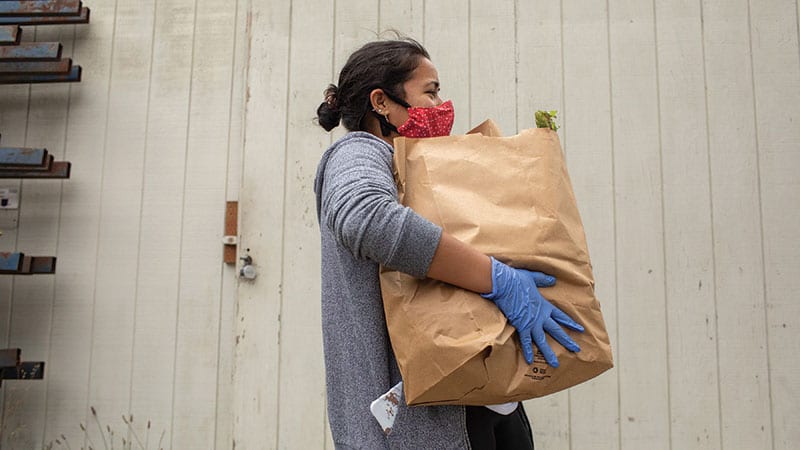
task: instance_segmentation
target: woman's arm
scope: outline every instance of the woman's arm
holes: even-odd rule
[[[328,229],[339,244],[359,259],[368,259],[390,268],[421,278],[427,275],[442,233],[442,228],[397,202],[397,189],[392,172],[392,156],[391,147],[373,136],[362,133],[351,133],[325,154],[318,170],[316,186],[320,216],[320,227]]]
[[[428,270],[427,277],[435,279],[478,293],[488,293],[492,291],[493,284],[492,277],[492,267],[491,258],[448,234],[443,232]]]
[[[366,257],[386,266],[420,277],[426,276],[479,293],[492,292],[491,258],[444,232],[437,226],[397,203],[396,184],[391,172],[391,152],[388,146],[370,137],[354,135],[323,164],[324,182],[317,186],[321,213],[321,223],[330,228],[339,242],[359,257]]]

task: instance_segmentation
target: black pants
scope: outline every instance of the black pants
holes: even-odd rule
[[[483,406],[466,406],[466,417],[468,436],[473,450],[533,450],[534,446],[531,428],[523,407],[521,403],[513,413],[506,415],[499,414]]]

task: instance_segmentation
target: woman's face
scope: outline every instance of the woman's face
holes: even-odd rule
[[[433,107],[441,105],[444,101],[439,97],[440,85],[436,68],[428,58],[420,57],[419,65],[412,73],[412,77],[403,84],[406,102],[412,107]],[[391,124],[398,128],[405,124],[409,117],[407,107],[393,101],[380,89],[375,89],[370,94],[370,100],[374,111],[378,114],[384,115]],[[397,133],[393,132],[388,136],[383,135],[377,119],[368,114],[366,118],[367,122],[367,131],[382,139],[391,145]]]
[[[412,77],[402,85],[406,95],[405,100],[412,107],[433,107],[441,105],[443,102],[439,96],[440,84],[438,77],[438,73],[432,62],[428,58],[421,57],[419,65],[412,73]],[[393,102],[389,108],[390,114],[390,122],[398,127],[407,121],[408,117],[408,112],[406,108]]]

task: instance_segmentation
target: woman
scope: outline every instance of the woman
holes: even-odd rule
[[[580,350],[559,325],[581,332],[583,328],[541,296],[536,287],[551,286],[556,280],[543,274],[509,267],[442,232],[441,228],[399,204],[392,172],[393,139],[399,135],[420,138],[449,135],[454,120],[452,103],[440,100],[438,74],[426,50],[411,38],[372,42],[353,53],[340,73],[339,86],[330,85],[317,112],[320,125],[329,132],[341,122],[350,132],[325,151],[318,168],[315,183],[322,249],[322,317],[329,418],[336,449],[533,449],[533,439],[522,404],[516,403],[489,408],[456,406],[407,407],[401,404],[392,432],[386,437],[369,410],[370,403],[401,380],[387,333],[379,284],[379,264],[420,278],[429,277],[476,292],[495,303],[518,331],[526,361],[532,363],[534,342],[551,365],[559,364],[545,339],[545,331],[572,352]]]

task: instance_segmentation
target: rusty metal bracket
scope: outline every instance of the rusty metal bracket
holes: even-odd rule
[[[82,6],[81,0],[0,0],[0,84],[21,84],[67,82],[81,82],[82,70],[80,66],[74,65],[70,58],[62,58],[62,45],[58,42],[22,42],[20,37],[22,32],[21,25],[42,25],[88,23],[90,12],[88,8]]]
[[[0,170],[15,171],[38,171],[36,172],[48,171],[52,169],[55,162],[54,160],[54,156],[50,154],[45,154],[44,161],[40,164],[32,165],[34,164],[29,165],[18,163],[15,164],[14,162],[10,163],[0,162]]]
[[[226,202],[225,222],[223,244],[223,262],[226,264],[236,264],[238,225],[238,202],[234,201]]]
[[[83,3],[79,0],[4,0],[0,2],[0,16],[31,16],[38,15],[47,16],[70,15],[79,15]]]
[[[24,148],[4,148],[0,147],[0,166],[22,167],[31,168],[41,168],[47,171],[48,153],[46,149]]]
[[[22,269],[23,262],[24,258],[24,254],[18,253],[0,252],[0,274],[4,274],[15,273]]]
[[[89,23],[90,15],[90,9],[86,7],[82,7],[79,15],[57,16],[12,16],[4,17],[0,16],[0,25],[12,24],[25,25],[48,25],[71,24],[84,24]]]
[[[27,256],[22,253],[0,253],[0,274],[7,275],[23,275],[46,274],[54,274],[56,269],[56,264],[57,258],[48,256]]]
[[[33,178],[64,179],[70,177],[71,167],[71,163],[66,161],[54,161],[49,170],[21,169],[16,169],[5,167],[0,165],[0,179],[8,179]]]
[[[45,362],[27,362],[21,361],[21,349],[17,348],[9,348],[7,349],[0,349],[0,381],[7,379],[25,380],[32,379],[43,379]]]
[[[28,270],[19,274],[22,275],[50,274],[54,274],[56,270],[56,265],[57,257],[47,257],[37,256],[31,257],[25,256],[26,262],[22,267]]]
[[[69,73],[72,67],[72,62],[71,58],[63,58],[56,61],[14,62],[0,61],[0,75],[35,75],[58,74],[65,74]]]
[[[24,380],[43,379],[44,375],[45,362],[21,362],[20,364],[14,367],[6,367],[0,368],[0,380]]]
[[[0,28],[0,45],[16,45],[20,43],[21,35],[21,28],[17,25],[2,25]]]
[[[17,348],[11,348],[7,349],[0,349],[0,367],[14,367],[18,366],[21,362],[21,349]]]
[[[67,82],[77,82],[81,81],[81,66],[75,65],[71,67],[69,72],[62,73],[42,74],[20,74],[16,75],[4,74],[0,74],[0,84],[14,84],[27,83],[25,84],[40,83]]]
[[[24,42],[17,45],[9,46],[0,46],[0,59],[7,61],[53,61],[61,59],[62,45],[58,42]]]

